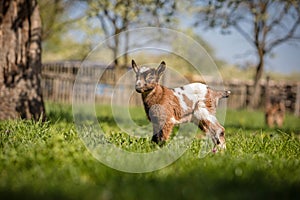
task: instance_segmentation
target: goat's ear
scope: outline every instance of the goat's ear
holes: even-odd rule
[[[138,73],[138,69],[137,65],[133,59],[132,62],[132,67],[135,73]]]
[[[166,68],[166,63],[163,61],[162,61],[156,70],[156,72],[159,78],[161,77]]]

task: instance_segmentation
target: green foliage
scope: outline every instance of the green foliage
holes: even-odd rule
[[[99,38],[103,33],[100,27],[96,26],[94,22],[86,20],[84,2],[80,2],[80,0],[38,0],[42,24],[42,39],[43,49],[42,60],[45,61],[72,60],[83,60],[87,55],[95,46],[95,41],[99,42]]]
[[[87,4],[86,14],[89,20],[97,19],[100,23],[99,24],[104,32],[105,38],[111,38],[106,41],[107,48],[111,50],[113,55],[112,58],[116,66],[120,66],[118,55],[121,51],[122,48],[125,53],[123,56],[124,58],[124,62],[122,65],[128,64],[128,59],[127,55],[129,48],[129,32],[127,32],[123,38],[119,34],[130,29],[134,27],[156,26],[163,27],[167,26],[171,23],[176,7],[176,1],[171,0],[167,1],[155,0],[135,0],[117,1],[103,0],[101,1],[89,1]],[[125,44],[121,45],[122,41]]]
[[[59,35],[65,32],[67,27],[62,25],[64,24],[63,20],[65,12],[64,9],[68,4],[65,2],[61,0],[38,0],[39,7],[40,11],[40,15],[42,20],[42,40],[46,40],[52,37],[54,33]]]
[[[65,0],[39,0],[41,17],[43,24],[43,61],[72,60],[81,60],[85,58],[89,52],[101,42],[110,37],[106,42],[107,48],[104,57],[117,60],[117,54],[122,49],[126,51],[129,34],[124,38],[119,38],[120,33],[131,28],[152,26],[169,27],[175,23],[174,13],[176,9],[176,2],[172,0],[171,1],[151,0],[121,0],[115,1],[103,0],[99,1]]]
[[[294,0],[290,1],[280,1],[266,0],[248,1],[226,0],[218,0],[204,1],[194,0],[194,6],[198,8],[195,14],[197,15],[196,26],[207,26],[220,29],[222,34],[230,34],[233,29],[240,34],[255,50],[255,55],[257,59],[257,62],[255,66],[254,85],[254,92],[250,102],[250,104],[253,108],[257,107],[257,103],[259,98],[259,81],[262,77],[267,56],[272,57],[273,50],[280,45],[287,44],[291,41],[296,42],[300,42],[297,30],[299,26],[300,17],[299,2]],[[289,21],[288,25],[282,26],[287,21]]]
[[[227,150],[216,154],[210,153],[204,157],[198,156],[204,139],[195,138],[181,158],[171,165],[161,170],[144,174],[131,174],[120,172],[105,166],[93,158],[77,135],[72,120],[71,106],[51,104],[47,104],[48,123],[16,120],[17,121],[0,121],[0,199],[141,199],[266,199],[280,199],[284,198],[297,199],[298,191],[300,184],[300,144],[299,139],[300,129],[299,118],[287,114],[286,123],[282,129],[269,129],[264,125],[262,112],[236,111],[228,111],[226,124],[227,136]],[[128,150],[138,151],[142,148],[147,151],[157,147],[147,139],[138,139],[130,138],[116,126],[108,106],[97,106],[97,113],[109,140]],[[148,124],[142,108],[131,108],[130,112],[137,124]]]

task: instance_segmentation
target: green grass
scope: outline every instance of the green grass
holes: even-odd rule
[[[299,199],[300,179],[300,126],[299,119],[291,115],[287,115],[284,127],[280,129],[276,128],[272,129],[265,127],[263,120],[263,113],[246,111],[228,111],[225,125],[227,137],[227,151],[214,154],[210,153],[205,158],[199,158],[199,153],[203,139],[195,138],[182,157],[168,167],[154,172],[139,174],[133,174],[117,171],[106,166],[94,159],[79,138],[74,127],[71,106],[65,105],[47,104],[48,123],[15,120],[17,121],[0,121],[0,199],[242,199]],[[99,106],[97,110],[98,116],[109,140],[125,149],[136,151],[140,148],[144,151],[148,151],[156,147],[151,144],[149,140],[134,139],[126,136],[116,125],[108,108]],[[139,124],[148,124],[144,112],[138,108],[132,108],[131,113],[135,122]]]

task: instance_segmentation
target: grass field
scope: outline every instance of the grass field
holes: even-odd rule
[[[215,154],[211,153],[203,158],[198,158],[202,139],[195,138],[182,157],[168,167],[154,172],[138,174],[125,173],[109,168],[93,158],[78,136],[74,127],[71,106],[47,104],[48,123],[25,121],[0,121],[0,199],[300,199],[300,119],[288,114],[284,127],[280,129],[276,128],[272,129],[266,128],[263,122],[263,113],[246,111],[228,111],[225,124],[227,139],[227,151]],[[116,126],[112,117],[107,109],[101,109],[102,114],[100,118],[107,135],[111,141],[116,143],[123,148],[133,150],[143,145],[152,147],[149,141],[138,143],[141,141],[125,142],[131,138],[126,137]],[[145,115],[141,109],[136,108],[131,110],[132,115],[137,123],[143,124],[147,123]]]

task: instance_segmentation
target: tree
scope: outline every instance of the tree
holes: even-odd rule
[[[252,46],[256,51],[258,61],[256,65],[256,72],[254,78],[254,92],[250,104],[253,108],[257,107],[260,94],[260,80],[263,74],[266,56],[270,55],[277,46],[292,40],[299,41],[300,37],[300,33],[296,30],[300,25],[300,2],[297,0],[249,0],[245,1],[235,0],[212,0],[208,1],[196,1],[196,3],[201,8],[197,12],[197,17],[198,17],[196,25],[205,24],[213,28],[216,27],[221,27],[223,33],[230,33],[230,28],[234,29],[244,37]]]
[[[39,9],[42,22],[42,46],[43,50],[42,59],[48,61],[64,59],[76,59],[81,60],[90,52],[91,48],[89,42],[83,41],[78,42],[74,37],[70,36],[70,32],[78,30],[77,27],[84,18],[84,12],[80,12],[80,5],[77,4],[79,0],[38,0]],[[89,27],[85,27],[80,30],[85,30]],[[73,11],[76,9],[76,12]]]
[[[0,119],[13,119],[21,117],[22,118],[38,120],[40,117],[44,118],[45,112],[41,88],[40,86],[41,64],[41,24],[38,5],[36,0],[3,0],[0,4],[0,42],[1,46],[0,57]]]
[[[67,25],[73,21],[69,19],[65,19],[64,15],[66,11],[71,6],[72,0],[38,0],[39,7],[42,23],[43,24],[42,29],[42,40],[43,42],[50,38],[55,34],[53,33],[57,34],[64,33],[67,29]]]
[[[119,34],[124,31],[135,25],[144,23],[149,26],[162,26],[171,21],[170,18],[173,14],[176,7],[176,4],[174,0],[108,0],[96,1],[92,0],[88,2],[89,8],[87,9],[87,13],[90,18],[96,17],[98,19],[103,30],[106,38],[113,36],[115,37],[113,39],[108,41],[108,48],[112,50],[113,54],[114,64],[115,66],[119,66],[119,62],[117,56],[120,50],[120,39]],[[125,35],[124,47],[125,51],[124,52],[127,52],[129,41],[129,36],[128,31]],[[127,54],[125,53],[124,58],[124,64],[128,64]],[[165,20],[161,20],[162,16],[166,16]]]

